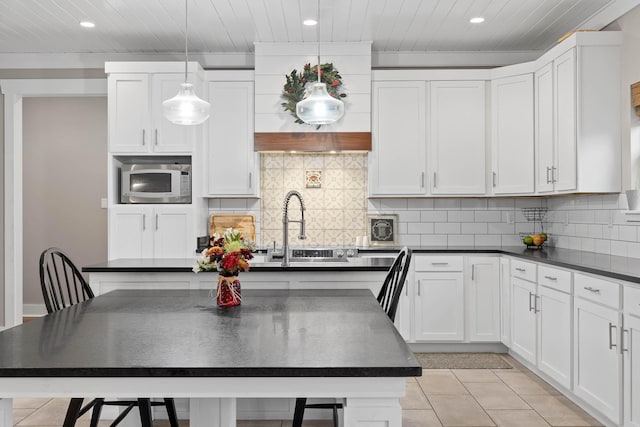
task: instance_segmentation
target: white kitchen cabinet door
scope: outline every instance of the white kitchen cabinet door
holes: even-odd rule
[[[532,364],[536,365],[537,341],[537,326],[535,306],[536,288],[536,284],[515,277],[511,277],[511,314],[512,318],[511,327],[511,350]]]
[[[247,81],[209,81],[208,86],[208,99],[211,104],[211,116],[208,121],[207,156],[208,160],[206,169],[208,173],[208,195],[224,197],[233,196],[255,197],[258,193],[258,176],[259,170],[257,155],[254,151],[254,83]]]
[[[491,184],[494,194],[525,194],[534,192],[534,94],[533,75],[530,73],[521,75],[492,80],[492,110],[491,114],[492,132],[492,159]]]
[[[535,108],[535,188],[536,192],[541,193],[552,192],[554,187],[552,179],[552,175],[554,164],[554,94],[553,71],[553,64],[549,63],[534,73],[534,78],[535,82],[534,87],[535,98],[534,102]]]
[[[485,175],[486,168],[485,149],[485,81],[437,81],[429,83],[429,154],[431,189],[432,194],[486,194]]]
[[[152,136],[150,131],[149,92],[149,78],[147,74],[113,74],[108,76],[108,105],[109,151],[116,153],[145,153],[149,151],[149,145],[152,141]]]
[[[369,154],[369,195],[374,196],[419,196],[427,194],[426,159],[426,84],[422,81],[375,81],[373,85],[372,100],[373,104],[372,127],[372,150]]]
[[[618,311],[578,298],[574,298],[574,386],[573,390],[576,395],[592,406],[616,424],[620,422],[621,398],[621,357],[619,349],[619,315]]]
[[[464,293],[463,272],[454,273],[416,273],[416,288],[414,296],[415,321],[414,330],[414,337],[416,342],[425,341],[464,341]]]
[[[405,283],[403,291],[398,304],[394,323],[401,336],[408,342],[412,341],[411,328],[412,323],[411,318],[412,313],[411,308],[411,301],[410,294],[412,287],[410,285],[411,279],[408,278]]]
[[[472,342],[497,342],[501,341],[500,320],[501,313],[500,306],[500,274],[499,257],[467,257],[466,291],[467,309],[468,316],[467,323],[469,332],[467,339]]]
[[[184,83],[184,74],[158,74],[152,75],[151,82],[151,120],[150,137],[151,151],[156,152],[172,152],[177,153],[193,151],[193,145],[195,126],[189,126],[173,124],[164,116],[162,105],[162,101],[172,98],[177,94],[181,84]]]
[[[128,258],[154,258],[153,247],[152,212],[152,208],[131,205],[113,207],[109,209],[109,240],[108,245],[109,259]]]
[[[640,319],[629,315],[625,315],[624,322],[623,346],[624,366],[624,427],[640,427]]]
[[[543,286],[539,286],[537,299],[538,319],[538,368],[546,374],[568,389],[571,389],[571,330],[572,316],[571,295],[560,292]]]
[[[575,49],[571,49],[553,61],[554,77],[555,111],[556,116],[555,125],[555,164],[551,174],[554,185],[556,191],[576,190],[576,176],[577,172],[576,165],[577,160],[576,137],[576,102],[576,56]]]
[[[186,258],[195,256],[195,248],[196,244],[193,238],[193,213],[190,207],[183,207],[168,206],[155,208],[153,220],[154,248],[154,258]]]
[[[500,300],[501,314],[501,342],[509,348],[511,345],[511,300],[510,296],[511,292],[510,269],[510,262],[508,258],[502,257],[500,259],[500,280],[501,296]]]

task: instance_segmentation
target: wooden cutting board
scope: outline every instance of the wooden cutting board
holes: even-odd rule
[[[211,214],[210,216],[209,227],[210,235],[217,233],[221,236],[227,228],[234,228],[244,233],[245,237],[248,237],[250,240],[255,241],[255,219],[254,215],[248,214]]]

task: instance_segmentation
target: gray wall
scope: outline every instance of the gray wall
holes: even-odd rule
[[[41,252],[48,247],[57,246],[67,253],[78,267],[107,259],[107,209],[100,209],[100,198],[106,197],[107,187],[106,169],[107,147],[107,97],[66,97],[62,98],[24,98],[23,103],[23,139],[24,249],[23,254],[24,304],[42,304],[38,272],[38,260]]]

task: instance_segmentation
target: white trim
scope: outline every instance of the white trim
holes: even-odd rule
[[[5,95],[4,110],[4,169],[4,227],[5,233],[4,252],[4,290],[5,302],[4,327],[11,327],[22,323],[23,309],[23,205],[22,182],[23,147],[22,142],[22,101],[24,97],[96,96],[107,96],[107,79],[13,79],[11,80],[0,80],[0,92]]]
[[[47,310],[45,304],[23,304],[23,317],[38,317],[43,316],[47,314]]]

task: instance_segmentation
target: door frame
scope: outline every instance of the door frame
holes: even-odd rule
[[[4,326],[0,326],[0,330],[22,324],[23,308],[23,181],[22,177],[23,155],[23,97],[66,97],[89,96],[107,96],[107,78],[99,79],[12,79],[0,80],[0,91],[4,96],[4,283],[2,291],[4,292]]]

